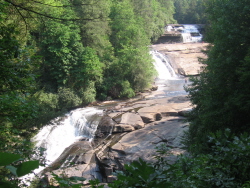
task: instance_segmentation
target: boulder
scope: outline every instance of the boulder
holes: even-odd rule
[[[188,113],[190,113],[192,109],[191,108],[189,109],[185,109],[178,112],[179,117],[180,116],[187,117],[188,115]]]
[[[152,106],[150,107],[145,107],[138,110],[138,113],[141,117],[144,123],[148,123],[161,120],[162,118],[162,116],[160,112],[159,113],[157,107]]]
[[[158,90],[158,86],[154,85],[151,87],[151,91],[157,91]]]
[[[104,136],[106,132],[107,133],[109,134],[111,132],[113,128],[116,124],[110,116],[106,115],[101,118],[103,119],[101,119],[96,132],[96,136],[99,137],[104,134]]]
[[[132,113],[126,113],[122,115],[121,120],[121,124],[127,124],[131,125],[136,129],[140,129],[144,127],[144,123],[140,115]]]
[[[113,133],[117,133],[128,132],[134,131],[136,129],[134,127],[130,125],[119,124],[115,126],[114,125]]]

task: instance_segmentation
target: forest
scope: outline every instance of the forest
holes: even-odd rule
[[[162,157],[158,157],[156,163],[150,164],[140,160],[125,166],[125,172],[118,174],[118,180],[110,186],[115,187],[224,187],[250,187],[250,165],[249,161],[250,149],[249,123],[250,97],[249,81],[250,77],[250,2],[245,0],[90,0],[0,0],[0,85],[0,187],[19,187],[21,181],[17,178],[26,174],[39,165],[39,161],[32,161],[33,155],[41,156],[32,150],[33,144],[28,140],[44,125],[54,118],[72,109],[85,106],[97,100],[122,99],[134,97],[137,93],[149,87],[156,75],[149,52],[148,46],[156,41],[162,34],[166,25],[172,23],[200,23],[207,24],[206,40],[211,44],[205,52],[208,58],[199,60],[205,65],[199,77],[194,77],[192,85],[186,88],[194,108],[188,116],[190,127],[183,140],[189,155],[181,156],[175,164],[170,164]],[[161,148],[158,153],[162,155],[167,153],[167,149]],[[92,187],[102,187],[96,182],[92,182]],[[80,187],[76,184],[67,187]]]

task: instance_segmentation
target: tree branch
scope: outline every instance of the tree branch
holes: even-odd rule
[[[25,10],[29,12],[31,12],[38,15],[48,18],[57,20],[66,21],[70,21],[85,20],[94,20],[102,18],[102,17],[93,18],[89,18],[77,19],[79,18],[72,19],[68,19],[60,18],[56,17],[41,13],[37,11],[30,9],[27,8],[23,6],[16,4],[9,0],[3,0],[6,2],[10,4],[15,7],[17,7],[21,9]]]
[[[36,3],[48,6],[57,8],[72,7],[76,6],[89,5],[94,5],[96,2],[92,4],[83,4],[85,3],[79,4],[68,5],[56,6],[48,4],[33,0],[30,0]]]

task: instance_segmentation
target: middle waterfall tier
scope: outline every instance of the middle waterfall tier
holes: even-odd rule
[[[170,79],[174,79],[178,78],[178,76],[175,72],[169,61],[166,56],[156,51],[152,51],[150,52],[154,60],[154,63],[153,61],[156,71],[157,69],[158,74],[157,78],[160,79],[168,80]]]

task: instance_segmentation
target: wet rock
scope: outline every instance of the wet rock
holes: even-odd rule
[[[78,163],[81,163],[88,164],[94,152],[90,142],[86,141],[78,141],[73,144],[65,149],[62,153],[49,167],[44,170],[44,172],[48,172],[59,168],[63,166],[64,167],[68,166],[68,165],[76,163],[80,155],[82,161]],[[85,160],[82,160],[83,159]]]
[[[113,129],[116,124],[115,120],[114,122],[113,120],[110,116],[106,115],[102,117],[95,133],[95,139],[100,139],[105,138],[108,134],[112,133]]]
[[[143,121],[141,117],[137,114],[131,113],[126,113],[122,115],[121,120],[121,124],[128,124],[132,126],[136,129],[140,129],[144,127],[145,126]]]
[[[178,73],[179,74],[185,76],[186,74],[183,68],[179,68],[177,69]]]
[[[105,172],[106,176],[108,176],[112,175],[113,171],[114,170],[110,167],[105,167]]]

